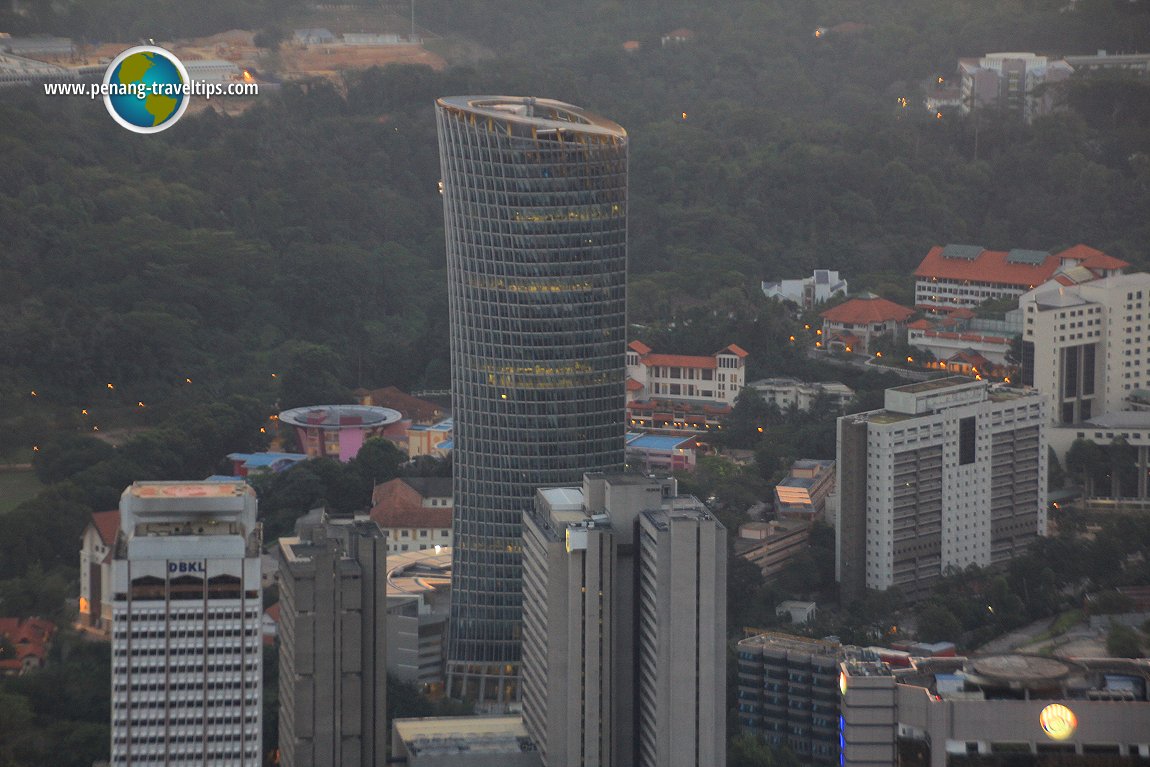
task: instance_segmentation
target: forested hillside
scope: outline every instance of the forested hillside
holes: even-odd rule
[[[1067,91],[1068,110],[1027,127],[1004,115],[936,119],[920,107],[922,81],[953,72],[957,56],[1002,49],[1063,53],[1150,48],[1149,4],[1082,0],[1070,12],[1046,1],[996,3],[721,0],[704,6],[679,2],[548,4],[527,0],[483,4],[425,0],[416,10],[436,32],[474,38],[495,53],[442,73],[406,67],[347,74],[346,84],[288,84],[239,117],[189,115],[174,130],[144,138],[119,129],[98,103],[6,89],[0,99],[0,233],[0,416],[16,444],[31,444],[60,414],[30,407],[30,390],[44,403],[162,406],[191,379],[217,397],[240,392],[274,403],[281,371],[302,341],[330,349],[331,381],[344,389],[358,385],[441,386],[446,384],[446,293],[432,99],[453,92],[533,93],[569,100],[618,119],[631,133],[631,320],[658,325],[699,310],[755,312],[758,281],[807,273],[814,265],[844,270],[854,286],[896,290],[930,245],[947,242],[1048,249],[1084,242],[1143,266],[1150,240],[1150,85],[1141,80],[1083,81]],[[66,33],[78,22],[81,7],[64,5],[53,18]],[[683,26],[695,33],[686,43],[662,46],[660,35]],[[281,6],[243,6],[261,21],[274,21]],[[850,33],[812,34],[854,21]],[[628,38],[642,43],[638,52],[622,50]]]

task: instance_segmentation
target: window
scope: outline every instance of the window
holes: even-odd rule
[[[959,426],[959,461],[960,465],[966,465],[973,464],[976,459],[976,417],[972,416],[960,419]]]

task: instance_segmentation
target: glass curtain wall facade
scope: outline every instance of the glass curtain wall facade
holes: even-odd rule
[[[627,134],[620,126],[562,102],[522,97],[472,96],[438,99],[437,110],[448,264],[454,448],[454,544],[451,617],[447,659],[447,694],[452,697],[504,705],[518,700],[521,647],[521,517],[539,486],[578,484],[585,472],[622,470],[624,464],[627,156]]]

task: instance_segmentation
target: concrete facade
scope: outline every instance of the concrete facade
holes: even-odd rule
[[[382,762],[386,755],[386,611],[386,536],[370,518],[324,518],[303,523],[295,537],[281,538],[278,549],[281,605],[280,635],[280,763],[286,767],[368,767]]]
[[[978,758],[994,764],[994,758],[1024,760],[1035,757],[1079,763],[1135,764],[1150,756],[1150,701],[1147,697],[1148,669],[1145,662],[1122,659],[1059,659],[1014,655],[973,658],[916,659],[909,668],[894,670],[882,663],[846,660],[841,665],[843,766],[864,767],[901,763],[924,767],[941,767]]]
[[[261,536],[255,491],[242,481],[230,482],[136,482],[121,496],[120,523],[112,561],[112,691],[111,764],[118,767],[164,763],[195,764],[211,767],[257,767],[261,764],[262,668],[260,561]]]
[[[557,767],[572,765],[723,765],[725,761],[725,532],[696,499],[676,496],[676,480],[599,474],[585,476],[583,487],[539,489],[535,511],[524,516],[524,724],[540,750],[543,764]]]
[[[1047,478],[1046,399],[1036,392],[1023,392],[957,376],[887,389],[884,409],[842,417],[838,422],[838,492],[836,572],[844,594],[860,596],[865,588],[884,590],[898,585],[911,599],[926,595],[932,582],[951,568],[961,569],[971,564],[983,567],[1008,561],[1046,529]]]

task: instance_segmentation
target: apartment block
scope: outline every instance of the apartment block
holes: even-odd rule
[[[838,419],[838,507],[836,525],[836,572],[844,597],[859,596],[865,588],[883,590],[896,586],[911,598],[922,597],[947,569],[1002,564],[1025,549],[1046,527],[1047,447],[1046,443],[1047,399],[1038,392],[1018,390],[961,377],[949,377],[887,389],[884,408]]]

